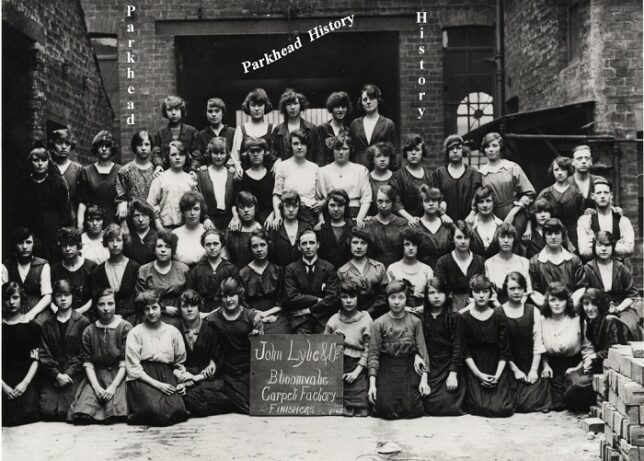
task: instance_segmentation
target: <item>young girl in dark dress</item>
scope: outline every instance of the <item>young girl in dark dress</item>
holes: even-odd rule
[[[492,189],[488,186],[483,186],[476,191],[474,197],[474,205],[476,213],[472,219],[472,234],[470,246],[472,252],[482,256],[487,259],[498,253],[499,250],[497,230],[503,221],[494,215],[495,198]]]
[[[226,244],[226,248],[230,262],[240,269],[249,263],[252,259],[252,255],[249,243],[251,234],[254,230],[261,229],[261,225],[255,220],[256,213],[257,199],[251,192],[242,191],[237,195],[236,206],[237,214],[239,217],[241,227],[237,230],[227,230],[225,238]]]
[[[506,369],[507,362],[512,358],[508,338],[506,322],[501,313],[491,307],[491,300],[493,292],[491,282],[484,275],[479,275],[472,278],[470,282],[470,288],[474,301],[473,305],[462,313],[463,321],[463,332],[465,339],[464,355],[467,366],[465,377],[466,390],[465,407],[471,414],[490,417],[508,417],[514,413],[514,398],[512,392],[512,384],[510,376]]]
[[[302,114],[309,105],[307,98],[303,94],[295,92],[293,89],[287,88],[280,97],[279,106],[279,110],[283,117],[283,122],[275,127],[271,135],[271,145],[276,158],[276,165],[292,156],[290,134],[296,130],[301,130],[305,132],[311,140],[311,144],[307,152],[306,159],[318,165],[322,165],[321,153],[322,147],[316,127],[310,122],[303,118]]]
[[[239,277],[245,289],[247,303],[249,307],[261,312],[265,334],[286,334],[290,333],[288,318],[281,306],[283,294],[283,269],[268,260],[270,242],[267,231],[263,229],[258,229],[251,232],[249,246],[253,258],[251,262],[240,270]]]
[[[588,288],[581,298],[581,305],[583,309],[581,316],[586,323],[585,337],[592,343],[595,353],[589,357],[593,360],[593,373],[601,373],[603,361],[607,358],[608,352],[611,346],[618,344],[627,345],[633,338],[627,325],[616,316],[609,313],[609,301],[605,293],[595,288]]]
[[[427,185],[431,187],[435,187],[435,182],[432,174],[423,167],[423,159],[429,155],[424,141],[420,135],[416,134],[409,134],[404,138],[402,146],[402,155],[406,160],[405,166],[393,174],[390,184],[395,188],[400,201],[395,204],[394,211],[402,217],[406,219],[410,225],[414,226],[418,225],[418,221],[423,214],[422,201],[419,194],[419,188],[423,185]]]
[[[47,260],[52,263],[60,258],[57,248],[57,233],[60,228],[71,224],[71,212],[68,189],[64,180],[60,175],[52,171],[50,167],[51,162],[48,152],[43,148],[35,148],[29,154],[27,160],[30,166],[28,175],[21,179],[16,189],[20,193],[16,193],[13,218],[15,225],[29,227],[33,232],[36,239],[40,243],[40,247],[35,249],[34,254]]]
[[[358,310],[358,286],[350,281],[342,281],[340,285],[340,299],[341,309],[328,320],[324,334],[339,334],[344,336],[343,363],[343,416],[367,416],[369,407],[367,391],[368,387],[367,374],[365,370],[367,366],[368,350],[372,321],[371,317],[367,312]]]
[[[541,252],[545,245],[545,237],[543,229],[544,224],[552,217],[553,208],[548,200],[542,198],[535,201],[531,210],[527,224],[526,230],[522,236],[523,244],[525,248],[525,257],[529,259]]]
[[[522,413],[538,411],[548,412],[552,406],[552,400],[549,381],[539,377],[541,357],[545,350],[542,339],[541,324],[541,315],[537,307],[524,301],[527,285],[525,277],[520,272],[511,272],[506,276],[501,290],[507,300],[501,307],[499,311],[504,315],[506,321],[512,359],[507,363],[514,376],[514,387],[515,411]]]
[[[162,321],[158,294],[153,290],[147,290],[140,293],[136,299],[137,306],[141,311],[143,322],[132,329],[126,339],[125,356],[127,375],[127,400],[129,412],[127,423],[135,425],[168,426],[186,420],[188,416],[182,396],[185,392],[185,384],[179,384],[179,379],[184,379],[185,369],[183,364],[187,358],[183,339],[178,329]]]
[[[459,135],[450,135],[444,140],[445,165],[438,168],[434,173],[436,187],[440,189],[444,196],[446,204],[446,214],[454,221],[466,219],[471,212],[472,200],[475,192],[482,184],[482,179],[480,174],[474,167],[467,165],[462,161],[467,152],[462,139]]]
[[[12,246],[15,251],[15,256],[5,261],[5,266],[7,271],[8,281],[17,283],[23,291],[23,298],[20,304],[21,314],[25,314],[25,321],[36,320],[39,324],[51,315],[48,309],[52,299],[51,278],[51,268],[47,261],[34,256],[35,238],[34,233],[28,228],[19,226],[14,233],[12,240]]]
[[[273,106],[265,90],[261,88],[256,88],[247,94],[241,106],[242,111],[251,118],[249,121],[238,125],[235,131],[231,154],[231,158],[236,167],[236,176],[241,177],[243,170],[250,166],[250,161],[248,155],[248,146],[247,142],[250,137],[262,139],[268,143],[268,151],[272,150],[270,144],[273,125],[265,120],[265,115],[270,114],[273,110]]]
[[[154,261],[155,257],[154,250],[154,246],[156,242],[156,232],[151,226],[154,221],[154,211],[150,205],[145,201],[135,199],[130,206],[128,218],[130,230],[129,234],[129,238],[125,240],[124,255],[141,265]]]
[[[103,243],[108,250],[110,255],[107,261],[95,268],[92,274],[92,297],[96,297],[99,293],[108,288],[113,290],[117,309],[116,313],[132,324],[137,324],[136,311],[134,304],[134,300],[136,293],[136,281],[139,268],[139,264],[123,255],[124,237],[122,228],[116,224],[110,224],[105,230],[103,236]]]
[[[202,234],[201,239],[201,243],[206,252],[206,256],[190,270],[187,276],[186,284],[186,288],[194,290],[202,296],[203,302],[201,306],[202,310],[202,317],[206,316],[216,309],[221,307],[220,290],[221,282],[229,277],[235,277],[239,274],[237,268],[229,261],[222,258],[222,250],[224,246],[224,241],[220,232],[215,229],[209,229]]]
[[[120,166],[113,162],[112,158],[118,151],[118,146],[112,134],[106,130],[101,130],[94,138],[92,142],[91,151],[97,158],[97,163],[84,167],[79,176],[79,202],[77,216],[77,228],[83,230],[86,217],[85,212],[90,205],[95,205],[103,209],[104,223],[108,224],[117,221],[116,210],[116,179]]]
[[[190,416],[202,417],[217,414],[230,412],[228,400],[223,391],[224,383],[220,376],[218,368],[222,362],[220,347],[214,330],[210,324],[201,317],[200,312],[202,310],[203,298],[193,290],[188,289],[180,296],[181,322],[180,327],[186,349],[186,360],[184,364],[186,371],[181,378],[181,382],[187,388],[183,399]]]
[[[429,358],[422,329],[422,322],[414,315],[406,311],[407,285],[404,281],[396,280],[389,284],[386,291],[390,311],[373,322],[371,329],[368,360],[369,388],[368,393],[369,401],[374,405],[373,410],[375,416],[385,419],[416,418],[422,416],[424,412],[422,397],[431,394],[428,379]]]
[[[325,218],[325,222],[318,231],[319,249],[318,256],[323,259],[333,264],[336,269],[340,267],[348,261],[351,257],[350,249],[351,229],[351,219],[348,214],[349,196],[344,190],[335,189],[329,192],[326,205],[323,211]]]
[[[97,321],[88,326],[82,334],[81,353],[82,364],[86,375],[81,382],[69,410],[68,420],[77,424],[101,423],[105,424],[123,420],[128,416],[125,377],[125,348],[126,338],[132,327],[130,323],[116,315],[116,301],[114,289],[106,288],[97,293],[93,300]]]
[[[332,92],[327,99],[326,104],[327,111],[331,114],[332,119],[322,124],[317,127],[319,137],[322,147],[319,165],[323,166],[329,163],[333,160],[333,139],[343,134],[349,135],[349,127],[348,120],[353,110],[352,104],[348,95],[345,91]]]
[[[426,185],[422,185],[419,189],[419,193],[424,210],[424,214],[418,222],[418,228],[422,231],[424,239],[419,249],[419,260],[433,268],[434,268],[438,259],[449,252],[452,248],[452,226],[444,224],[440,217],[440,206],[443,196],[440,190],[434,187],[430,187]]]
[[[39,394],[37,385],[33,380],[38,369],[38,365],[40,338],[40,328],[35,322],[26,320],[21,311],[21,305],[25,296],[21,287],[15,282],[7,282],[2,287],[3,316],[2,325],[2,426],[15,426],[31,423],[39,420]]]
[[[369,163],[368,167],[369,171],[369,181],[372,193],[372,201],[368,212],[368,216],[374,216],[378,213],[377,198],[377,193],[381,186],[389,185],[393,176],[393,171],[398,169],[397,157],[392,144],[385,142],[380,142],[367,148],[367,158]]]
[[[574,172],[572,161],[569,157],[557,156],[548,169],[548,173],[554,178],[555,182],[552,186],[547,187],[540,192],[536,199],[546,199],[553,208],[552,217],[560,219],[566,228],[568,236],[572,244],[577,247],[577,220],[583,213],[585,209],[585,200],[582,194],[576,186],[568,180],[573,176]]]
[[[270,171],[272,164],[272,156],[268,148],[268,144],[264,139],[249,137],[246,142],[250,163],[250,167],[244,171],[240,181],[236,185],[237,194],[241,191],[245,191],[253,195],[257,198],[256,211],[256,220],[263,226],[273,211],[272,196],[274,185],[274,178]],[[240,226],[238,213],[235,207],[232,208],[233,218],[229,224],[229,228],[236,229]],[[272,224],[272,218],[267,222],[267,226]]]
[[[415,310],[423,317],[423,331],[429,355],[429,370],[428,383],[432,393],[424,398],[425,414],[432,416],[456,416],[464,414],[463,409],[465,394],[465,383],[463,379],[463,333],[461,316],[452,310],[450,298],[444,280],[434,277],[429,280],[427,287],[426,301],[424,306]]]
[[[298,244],[300,235],[305,231],[313,229],[310,225],[299,218],[298,215],[301,204],[300,196],[294,191],[285,191],[282,196],[279,207],[281,224],[275,228],[269,228],[269,235],[270,242],[269,255],[269,260],[276,265],[280,267],[285,267],[289,264],[298,260],[301,256]]]
[[[73,292],[73,308],[80,314],[85,314],[89,317],[93,314],[89,311],[91,307],[92,289],[91,281],[93,272],[96,267],[95,263],[84,258],[80,252],[82,244],[81,241],[81,232],[73,228],[62,228],[59,232],[59,247],[64,259],[52,266],[52,281],[66,279],[71,285]]]
[[[542,357],[543,367],[541,378],[550,378],[553,406],[553,410],[560,411],[566,408],[577,410],[585,408],[595,399],[592,389],[575,396],[570,382],[566,379],[569,374],[580,371],[586,373],[590,372],[592,365],[593,346],[584,334],[586,329],[584,323],[576,313],[569,291],[562,282],[552,282],[547,288],[545,296],[545,302],[542,308],[542,331],[545,353]]]
[[[228,398],[233,411],[244,414],[248,414],[249,408],[250,362],[251,336],[264,333],[260,314],[255,311],[245,307],[244,289],[240,282],[232,278],[227,278],[222,282],[220,290],[223,306],[208,317],[216,333],[223,356],[223,363],[221,367],[222,377],[225,384],[224,391]]]
[[[584,266],[584,271],[586,275],[589,287],[605,292],[609,299],[609,313],[618,316],[629,328],[634,339],[638,341],[642,341],[639,325],[640,317],[638,312],[643,301],[639,295],[634,283],[632,272],[625,264],[614,258],[615,238],[611,232],[601,231],[596,234],[593,245],[594,259]]]
[[[350,129],[350,136],[354,140],[356,152],[354,162],[367,167],[366,151],[369,146],[380,142],[389,142],[397,148],[399,144],[397,131],[394,122],[390,119],[381,115],[379,111],[384,102],[381,91],[375,84],[368,83],[362,87],[358,101],[358,107],[363,116],[355,119],[351,122]]]
[[[446,288],[451,294],[453,311],[457,311],[466,306],[468,302],[470,292],[469,285],[469,281],[476,275],[484,275],[485,271],[484,265],[485,259],[481,256],[470,251],[470,246],[472,231],[471,226],[466,222],[461,220],[455,223],[452,232],[452,241],[454,245],[454,250],[438,259],[435,268],[435,275],[443,280],[446,284]]]
[[[81,339],[83,331],[91,323],[88,319],[73,309],[73,286],[65,279],[54,281],[53,288],[54,302],[58,308],[55,316],[48,319],[42,324],[42,342],[39,358],[43,375],[40,399],[40,412],[43,420],[65,421],[67,416],[70,405],[74,399],[77,388],[83,377],[81,353]]]
[[[404,228],[407,227],[407,220],[397,215],[393,214],[394,205],[398,199],[397,191],[390,185],[384,185],[379,188],[377,192],[375,201],[378,210],[376,215],[366,223],[366,231],[371,235],[372,245],[370,249],[373,258],[387,267],[401,258],[403,253],[401,233]]]

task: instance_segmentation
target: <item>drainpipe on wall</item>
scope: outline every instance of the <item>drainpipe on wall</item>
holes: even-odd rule
[[[496,69],[496,79],[495,118],[502,117],[505,113],[505,79],[504,56],[504,5],[503,0],[497,0],[496,3],[496,53],[495,57]],[[501,127],[501,133],[503,133],[505,127]]]

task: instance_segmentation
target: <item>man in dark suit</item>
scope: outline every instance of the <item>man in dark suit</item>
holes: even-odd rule
[[[317,256],[319,245],[315,232],[308,230],[300,235],[298,245],[302,255],[300,259],[288,265],[285,270],[284,283],[285,299],[283,305],[288,312],[292,332],[298,334],[318,334],[323,332],[328,319],[338,308],[338,296],[339,283],[337,274],[333,265]]]

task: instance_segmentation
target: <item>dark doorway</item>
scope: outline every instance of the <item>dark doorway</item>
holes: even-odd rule
[[[13,206],[16,189],[17,180],[26,170],[26,157],[32,146],[31,135],[33,126],[32,91],[33,83],[31,73],[35,66],[35,59],[33,45],[33,41],[7,23],[3,23],[2,38],[2,63],[4,71],[2,75],[2,109],[3,113],[2,130],[2,157],[3,205],[2,209],[3,225],[3,250],[8,250],[5,246],[10,240],[10,234],[13,230],[12,226]]]
[[[369,81],[379,86],[384,96],[385,102],[380,113],[390,118],[398,125],[400,117],[398,55],[399,41],[397,32],[377,32],[373,33],[331,33],[311,43],[306,33],[301,33],[302,47],[294,52],[267,66],[245,74],[241,62],[248,60],[256,60],[273,49],[279,50],[290,43],[287,34],[261,35],[181,36],[176,38],[178,93],[188,102],[188,122],[199,128],[206,127],[205,106],[209,97],[220,97],[226,102],[228,109],[225,122],[230,125],[235,125],[235,111],[239,109],[247,93],[254,88],[261,87],[266,90],[276,109],[282,92],[287,86],[307,96],[312,108],[324,108],[326,99],[332,91],[347,90],[355,106],[361,86]]]

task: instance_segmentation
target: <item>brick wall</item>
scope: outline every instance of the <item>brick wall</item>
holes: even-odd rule
[[[89,145],[94,135],[101,129],[110,127],[114,116],[105,92],[88,36],[80,0],[40,0],[25,2],[14,0],[6,0],[3,4],[3,21],[30,37],[36,38],[34,46],[35,55],[31,77],[33,83],[32,100],[33,116],[30,129],[30,144],[39,139],[46,139],[47,119],[72,129],[78,141],[78,151],[80,159],[85,162],[89,161]]]
[[[581,39],[579,58],[569,62],[567,43],[567,2],[506,0],[505,18],[506,30],[506,78],[507,97],[518,97],[520,111],[530,110],[585,100],[595,100],[594,134],[612,135],[618,138],[635,138],[640,127],[636,127],[636,110],[641,112],[642,90],[642,3],[636,0],[616,2],[609,0],[579,0]],[[607,174],[619,188],[619,203],[633,223],[637,234],[638,198],[638,187],[642,172],[633,167],[637,164],[637,145],[633,142],[619,142],[614,149],[610,144],[593,145],[593,153],[604,163],[612,166],[614,154],[619,157],[619,171],[615,169]],[[635,277],[641,287],[642,281],[642,242],[639,238],[636,250],[637,258],[633,259]]]
[[[292,17],[303,18],[311,17],[330,18],[353,14],[362,17],[374,17],[392,15],[409,16],[409,27],[399,33],[400,103],[400,134],[418,132],[426,139],[431,153],[429,165],[436,165],[442,154],[443,126],[442,51],[441,33],[443,27],[459,25],[492,25],[494,14],[494,0],[473,0],[460,2],[378,1],[351,0],[347,1],[319,1],[279,0],[275,1],[247,0],[238,2],[183,0],[142,0],[134,2],[119,0],[108,2],[101,0],[82,0],[89,31],[118,33],[119,41],[120,88],[122,97],[134,103],[134,111],[127,110],[125,101],[121,100],[122,111],[120,115],[123,153],[136,128],[160,129],[166,122],[160,117],[159,104],[166,95],[175,93],[177,88],[174,37],[158,34],[155,27],[157,21],[167,20],[226,19],[252,16],[258,19],[284,18],[289,6]],[[428,11],[428,23],[424,25],[425,37],[420,39],[416,22],[416,11]],[[422,120],[417,120],[418,91],[426,91],[424,103],[427,110]],[[135,71],[134,79],[126,79],[127,51],[133,52],[137,63],[128,65]],[[422,43],[426,46],[424,71],[418,70],[419,62],[418,46]],[[127,3],[136,4],[137,10],[132,18],[127,18],[125,11]],[[126,125],[125,119],[133,112],[136,120],[133,126]],[[421,90],[416,81],[420,75],[426,78],[426,85]],[[133,85],[136,93],[125,98],[128,85]],[[127,33],[127,24],[133,24],[135,32]],[[134,39],[133,48],[128,49],[128,39]],[[187,110],[203,110],[199,107]]]

